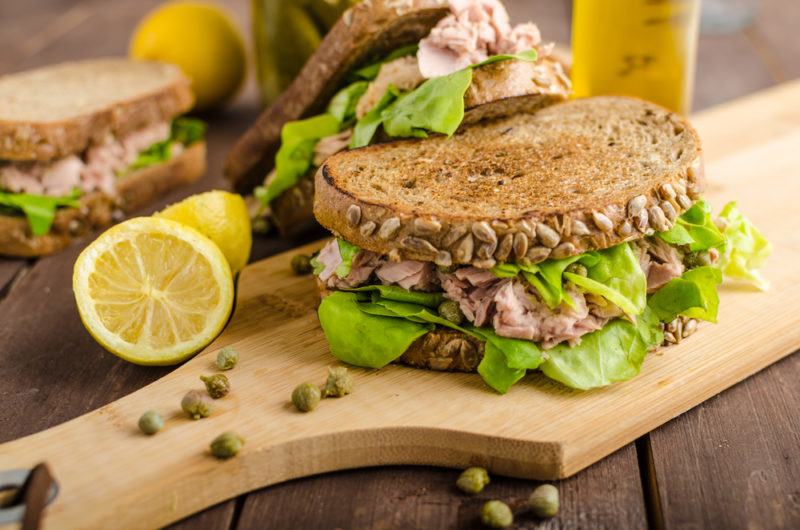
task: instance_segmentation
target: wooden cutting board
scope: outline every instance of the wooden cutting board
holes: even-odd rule
[[[46,460],[60,484],[60,493],[46,512],[45,528],[141,528],[165,525],[214,504],[257,488],[295,478],[339,469],[390,464],[426,464],[459,468],[477,464],[503,475],[547,479],[565,478],[800,347],[800,82],[773,89],[697,116],[695,121],[705,142],[710,186],[708,197],[718,210],[728,199],[738,199],[741,209],[765,232],[776,248],[764,272],[773,284],[769,293],[725,286],[721,292],[720,324],[704,326],[684,343],[647,358],[640,375],[629,382],[589,392],[571,391],[532,373],[503,397],[489,390],[478,375],[429,372],[398,366],[375,370],[355,369],[356,391],[346,398],[325,400],[313,414],[296,413],[288,400],[294,385],[306,381],[321,383],[333,362],[315,316],[316,296],[311,278],[293,276],[288,265],[293,252],[255,263],[241,273],[235,315],[222,336],[204,352],[160,380],[123,399],[57,427],[0,446],[0,469],[27,468]],[[186,390],[203,387],[198,376],[211,372],[218,348],[233,344],[241,353],[240,364],[229,373],[233,389],[210,418],[194,422],[183,415],[178,404]],[[208,443],[225,430],[235,430],[248,440],[239,457],[221,463],[208,454]],[[166,419],[166,427],[153,438],[138,433],[135,422],[143,411],[155,407]]]

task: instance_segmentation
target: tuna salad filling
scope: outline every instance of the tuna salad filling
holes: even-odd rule
[[[138,130],[122,138],[116,138],[111,135],[92,145],[83,153],[49,161],[0,161],[0,213],[7,215],[26,215],[33,236],[49,233],[57,207],[74,207],[78,205],[77,200],[81,195],[94,192],[101,192],[111,196],[115,195],[117,180],[134,171],[165,162],[171,158],[180,155],[186,147],[202,139],[206,126],[199,120],[182,117],[175,119],[171,124],[167,122],[153,124]]]
[[[346,83],[332,98],[324,114],[285,124],[281,133],[281,145],[276,155],[274,169],[248,201],[251,215],[261,226],[270,213],[270,204],[305,178],[312,178],[315,171],[330,156],[340,151],[366,146],[380,136],[397,138],[424,137],[431,133],[453,135],[464,118],[464,97],[472,82],[472,73],[475,68],[499,61],[515,60],[535,63],[551,53],[553,44],[543,44],[538,28],[532,23],[511,26],[505,7],[497,0],[450,0],[451,14],[440,20],[427,37],[415,45],[400,48],[377,62],[351,72]]]
[[[488,270],[469,266],[438,267],[430,262],[392,259],[357,247],[339,238],[327,243],[313,259],[314,273],[326,292],[318,313],[333,354],[347,363],[377,368],[398,359],[414,341],[437,327],[455,328],[484,342],[484,356],[477,370],[492,388],[504,393],[530,369],[539,369],[547,376],[573,388],[589,389],[636,376],[646,353],[664,343],[664,327],[679,317],[716,322],[718,301],[717,288],[724,276],[767,288],[757,270],[771,250],[768,242],[730,203],[714,221],[706,201],[699,201],[683,214],[670,230],[606,249],[539,263],[501,263]]]

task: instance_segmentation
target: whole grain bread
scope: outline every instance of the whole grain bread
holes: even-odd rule
[[[92,143],[98,142],[110,134],[122,136],[153,123],[167,121],[189,110],[194,100],[188,80],[176,66],[163,63],[135,61],[123,58],[108,58],[76,62],[69,62],[0,77],[0,159],[15,160],[48,160],[82,152]]]
[[[625,97],[594,97],[553,105],[534,114],[521,114],[491,122],[474,125],[453,136],[400,141],[339,153],[328,159],[315,176],[314,214],[321,225],[355,245],[397,259],[428,260],[440,265],[469,264],[486,269],[498,262],[526,259],[534,263],[550,258],[559,258],[608,247],[671,227],[677,216],[688,208],[704,189],[702,153],[698,135],[686,119],[652,103]]]
[[[263,111],[253,126],[244,133],[231,150],[226,162],[225,175],[239,192],[247,192],[260,184],[273,165],[273,160],[279,146],[281,128],[285,123],[321,112],[346,76],[354,67],[379,59],[397,48],[417,42],[427,34],[437,21],[446,16],[450,11],[446,0],[372,0],[359,3],[349,9],[334,25],[292,83],[271,106]]]
[[[570,82],[563,73],[562,65],[547,58],[537,63],[513,60],[494,63],[475,69],[473,80],[465,96],[465,113],[461,128],[480,121],[526,112],[530,113],[566,100],[570,90]],[[271,204],[273,223],[281,235],[286,236],[305,231],[314,224],[313,209],[313,175],[309,175],[284,193]],[[383,137],[383,142],[392,139]]]
[[[33,257],[51,254],[66,248],[71,242],[109,225],[125,213],[137,210],[170,190],[194,181],[204,173],[206,168],[206,147],[204,142],[196,142],[179,155],[162,164],[141,169],[120,178],[117,184],[117,198],[97,192],[81,197],[77,208],[62,208],[57,211],[50,233],[40,236],[32,236],[27,220],[22,216],[0,215],[0,255],[23,257]]]

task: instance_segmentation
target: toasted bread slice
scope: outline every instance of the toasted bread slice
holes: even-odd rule
[[[225,174],[237,191],[248,192],[261,183],[271,168],[280,143],[280,132],[285,123],[322,112],[347,74],[355,67],[378,59],[403,46],[416,43],[427,34],[436,23],[451,11],[446,0],[373,0],[359,3],[348,10],[334,25],[292,83],[271,106],[262,112],[253,126],[239,139],[230,152],[226,163]]]
[[[480,121],[526,112],[531,112],[566,100],[570,89],[569,81],[564,75],[560,63],[545,59],[538,63],[519,61],[505,61],[495,63],[476,69],[473,76],[473,81],[465,96],[465,114],[461,128]],[[304,231],[313,224],[313,178],[303,180],[272,203],[272,222],[283,236]]]
[[[677,216],[692,204],[704,187],[701,147],[697,133],[685,119],[661,107],[638,99],[618,97],[593,97],[550,106],[534,114],[523,114],[469,127],[453,137],[406,140],[339,153],[328,159],[316,174],[314,212],[320,224],[357,246],[395,258],[433,261],[440,265],[465,264],[486,268],[503,261],[524,258],[534,262],[602,249],[670,227]]]
[[[79,208],[59,208],[50,232],[41,236],[32,236],[27,220],[22,216],[10,216],[0,215],[0,255],[23,257],[43,256],[57,252],[67,247],[72,241],[110,224],[123,213],[137,210],[170,190],[197,180],[206,170],[206,147],[204,142],[196,142],[179,155],[162,164],[152,166],[130,173],[117,182],[118,198],[97,192],[81,197]]]
[[[187,79],[176,66],[155,62],[140,62],[122,58],[109,58],[59,64],[6,76],[0,78],[0,159],[13,160],[48,160],[82,152],[92,143],[100,141],[110,133],[116,136],[123,136],[153,123],[167,121],[189,110],[194,99]]]

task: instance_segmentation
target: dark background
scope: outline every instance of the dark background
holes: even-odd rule
[[[599,529],[800,528],[800,357],[793,355],[659,428],[570,479],[559,482],[562,509],[558,517],[546,522],[520,516],[516,526],[527,528]],[[141,368],[119,360],[96,345],[79,322],[71,291],[72,264],[84,245],[79,244],[59,255],[39,260],[0,260],[0,442],[34,433],[99,407],[133,391],[169,372],[168,368]],[[496,477],[486,493],[474,498],[459,494],[453,486],[456,470],[404,467],[355,470],[298,480],[257,491],[219,505],[175,525],[179,528],[468,528],[476,526],[479,507],[489,496],[520,501],[527,496],[534,483]],[[125,53],[132,28],[158,0],[0,0],[0,75],[63,60]],[[750,0],[758,9],[753,25],[729,34],[701,34],[693,108],[699,110],[800,76],[800,3],[793,0]],[[200,182],[169,195],[143,214],[198,191],[227,186],[220,175],[224,156],[232,141],[250,124],[259,111],[252,77],[233,106],[208,118],[210,170]],[[515,21],[535,20],[548,40],[569,43],[569,2],[564,0],[505,0]],[[270,238],[255,242],[254,261],[297,244]],[[243,31],[249,36],[249,1],[230,0],[226,3]]]

